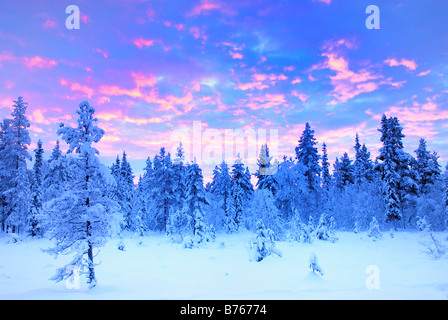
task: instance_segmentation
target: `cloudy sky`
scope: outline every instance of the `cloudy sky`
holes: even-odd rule
[[[307,121],[314,130],[320,147],[326,141],[331,161],[345,152],[352,156],[356,132],[375,158],[380,146],[379,121],[382,114],[398,117],[404,129],[406,151],[413,154],[421,137],[428,141],[428,149],[437,151],[444,167],[448,159],[448,3],[444,0],[376,0],[370,1],[348,0],[255,1],[239,0],[153,0],[63,1],[1,0],[0,5],[0,118],[10,117],[12,101],[20,95],[29,103],[28,116],[31,122],[32,151],[40,137],[43,141],[47,157],[58,138],[56,132],[59,122],[76,123],[75,111],[81,101],[87,100],[95,107],[100,126],[107,132],[98,146],[103,164],[110,165],[116,156],[125,150],[136,174],[140,174],[147,156],[153,157],[163,145],[170,151],[177,144],[172,133],[181,130],[192,133],[195,122],[201,124],[201,133],[207,130],[224,134],[225,130],[265,130],[269,139],[270,130],[278,130],[278,154],[291,156]],[[374,3],[380,10],[380,30],[366,29],[366,7]],[[80,9],[80,29],[68,29],[66,7],[74,4]],[[211,147],[208,138],[202,135],[201,148]],[[193,153],[193,136],[187,148]]]

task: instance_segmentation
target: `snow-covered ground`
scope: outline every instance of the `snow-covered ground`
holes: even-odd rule
[[[448,299],[448,253],[436,260],[421,252],[425,249],[421,242],[424,233],[396,231],[391,238],[390,233],[384,233],[383,238],[374,242],[363,233],[337,232],[339,240],[334,243],[316,240],[311,244],[284,241],[276,243],[283,257],[272,255],[259,262],[249,261],[248,244],[254,233],[246,232],[231,235],[218,234],[215,243],[208,243],[205,248],[184,249],[181,245],[171,243],[167,237],[159,234],[153,234],[143,239],[143,245],[138,245],[137,239],[124,236],[125,252],[117,249],[118,239],[111,239],[95,258],[101,264],[96,267],[98,286],[89,290],[81,277],[80,289],[70,289],[64,281],[56,283],[47,279],[55,274],[55,270],[69,262],[70,256],[60,256],[56,259],[40,250],[53,245],[48,239],[27,239],[23,242],[9,244],[7,235],[0,233],[0,299],[238,299]],[[320,277],[310,272],[308,267],[311,253],[315,254],[325,276]],[[447,233],[435,233],[437,237],[448,247]]]

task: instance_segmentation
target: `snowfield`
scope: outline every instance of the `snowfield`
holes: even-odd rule
[[[428,235],[421,232],[396,231],[392,234],[384,232],[382,240],[374,241],[364,233],[336,232],[338,239],[335,243],[315,239],[312,244],[284,241],[275,242],[282,256],[272,255],[259,262],[249,260],[249,241],[255,234],[245,231],[234,234],[217,234],[216,242],[208,243],[202,248],[187,249],[171,242],[168,237],[155,233],[143,238],[143,243],[139,245],[136,237],[124,236],[125,251],[118,250],[119,239],[111,239],[95,258],[98,284],[95,288],[89,290],[82,275],[79,289],[72,288],[63,281],[56,283],[47,279],[55,274],[56,269],[69,262],[71,256],[60,256],[56,259],[40,250],[52,246],[52,242],[47,239],[27,239],[17,243],[9,243],[9,236],[0,233],[0,299],[185,299],[189,300],[202,299],[358,299],[448,299],[448,253],[437,260],[422,252],[425,248],[420,241]],[[324,273],[323,278],[309,271],[309,262],[311,253],[315,254]],[[433,233],[448,248],[447,233]]]

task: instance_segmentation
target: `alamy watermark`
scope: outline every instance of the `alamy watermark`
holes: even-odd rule
[[[278,129],[265,129],[261,128],[255,129],[251,128],[245,129],[225,129],[207,128],[203,130],[201,121],[193,121],[191,128],[178,128],[172,131],[170,137],[171,142],[176,143],[181,142],[184,149],[185,162],[189,162],[194,161],[199,164],[212,165],[217,165],[224,161],[232,162],[239,158],[245,165],[257,165],[262,145],[267,144],[269,151],[269,162],[271,165],[270,169],[260,173],[266,175],[274,174],[276,170],[278,155]],[[170,152],[172,155],[176,154],[178,145],[174,145]]]

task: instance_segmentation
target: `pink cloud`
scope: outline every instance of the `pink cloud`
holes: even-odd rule
[[[292,96],[299,98],[304,104],[310,97],[310,96],[303,93],[296,91],[298,90],[294,90],[291,92]]]
[[[106,85],[102,85],[101,87],[100,85],[99,91],[100,93],[108,96],[120,96],[125,95],[134,98],[141,98],[143,95],[140,90],[139,88],[129,89],[122,88],[116,85],[112,85],[110,86]]]
[[[141,48],[152,46],[154,44],[154,40],[145,39],[141,38],[137,38],[139,39],[135,39],[133,42],[139,49],[143,49]]]
[[[156,84],[157,80],[155,76],[151,75],[146,76],[144,75],[145,74],[132,72],[131,75],[135,82],[138,88],[143,87],[152,87]]]
[[[56,27],[56,21],[50,19],[46,19],[44,23],[41,25],[45,28],[52,28]]]
[[[180,24],[175,24],[174,27],[175,28],[179,31],[183,30],[185,28],[185,24],[179,23]]]
[[[108,58],[109,54],[110,53],[106,51],[98,48],[96,50],[97,54],[98,53],[102,55],[103,55],[104,58]]]
[[[340,39],[342,40],[327,42],[323,47],[324,52],[321,55],[326,58],[326,61],[313,66],[309,70],[309,76],[310,80],[316,81],[317,79],[313,77],[312,72],[315,70],[328,69],[335,73],[329,76],[330,82],[333,86],[331,93],[334,99],[327,104],[331,105],[342,102],[346,102],[351,99],[363,93],[375,91],[380,85],[387,84],[393,87],[401,87],[404,83],[395,83],[390,79],[384,80],[382,75],[373,73],[368,69],[364,68],[357,71],[350,70],[349,62],[341,53],[340,47],[345,47],[348,49],[353,49],[357,47],[353,42],[346,39]]]
[[[241,59],[239,60],[243,59],[243,55],[242,54],[237,52],[229,51],[229,53],[232,57],[234,59]]]
[[[286,103],[286,99],[284,95],[282,94],[265,94],[264,96],[251,98],[249,102],[245,103],[247,107],[253,110],[264,109],[269,109]]]
[[[116,111],[118,112],[101,112],[97,113],[97,118],[106,121],[120,120],[118,121],[134,124],[138,126],[154,123],[162,123],[168,120],[169,117],[139,117],[141,118],[136,117],[132,117],[127,115],[123,115],[121,110]],[[116,141],[118,140],[114,139],[112,139]]]
[[[80,18],[83,23],[86,24],[90,23],[92,21],[89,16],[82,12],[80,14]]]
[[[196,26],[191,26],[189,30],[190,34],[192,34],[195,39],[202,39],[200,40],[205,41],[209,38],[208,37],[203,29]]]
[[[291,82],[291,84],[297,84],[302,82],[302,81],[300,77],[298,77],[294,78]]]
[[[278,81],[283,81],[288,79],[285,75],[281,74],[270,74],[256,73],[251,76],[251,77],[254,81],[246,83],[241,83],[236,86],[235,85],[235,89],[244,90],[242,91],[249,90],[255,90],[253,89],[262,90],[268,88],[275,85]]]
[[[5,61],[14,61],[15,59],[15,58],[11,52],[3,51],[1,52],[0,53],[0,66],[2,66],[2,62]]]
[[[203,14],[207,14],[211,11],[216,10],[222,12],[220,13],[228,14],[230,15],[235,13],[234,10],[233,10],[226,5],[224,3],[213,0],[201,0],[201,3],[193,8],[187,15],[188,16],[195,16]]]
[[[354,139],[356,132],[363,132],[366,127],[366,122],[363,122],[363,123],[331,130],[323,130],[319,131],[319,140],[326,143],[334,143],[339,142],[345,138]]]
[[[31,69],[36,68],[51,68],[57,65],[57,61],[49,59],[42,58],[38,56],[36,56],[29,58],[27,57],[23,58],[23,62],[26,67]]]
[[[415,70],[417,67],[417,65],[415,61],[403,58],[399,61],[393,58],[389,58],[385,60],[384,63],[392,67],[395,66],[403,66],[410,70]]]
[[[429,74],[429,72],[430,74],[432,70],[430,68],[429,70],[420,72],[417,76],[425,76]]]
[[[331,4],[331,0],[313,0],[313,2],[321,2],[326,4],[329,5]]]
[[[89,98],[91,98],[93,94],[94,96],[95,91],[94,89],[85,85],[75,82],[73,82],[63,78],[61,78],[60,81],[59,81],[62,86],[69,87],[70,90],[73,91],[78,91],[82,93]]]

